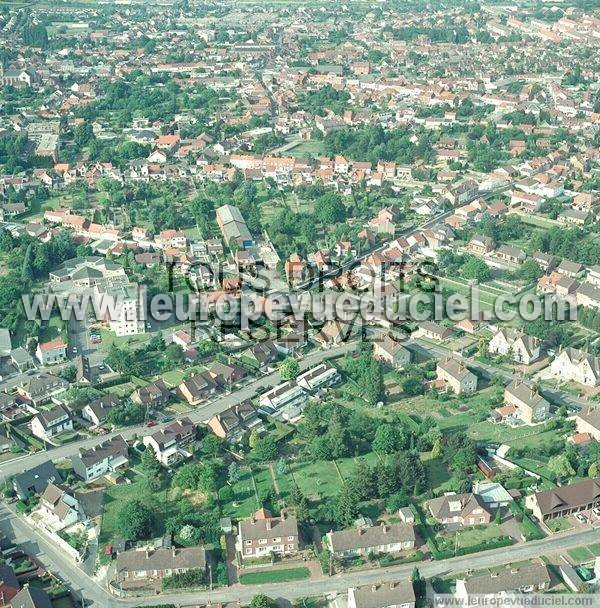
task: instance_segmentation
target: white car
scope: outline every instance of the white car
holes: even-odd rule
[[[600,508],[597,507],[592,509],[592,513],[596,518],[600,519]]]
[[[587,517],[581,513],[576,513],[575,515],[575,519],[579,522],[583,524],[587,523],[588,521]]]

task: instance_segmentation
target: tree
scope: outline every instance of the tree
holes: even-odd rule
[[[277,466],[276,468],[277,472],[279,475],[283,475],[287,474],[288,470],[287,460],[286,462],[285,458],[281,457],[277,462]]]
[[[275,460],[278,453],[277,443],[273,438],[267,435],[257,441],[251,453],[252,458],[260,462],[266,462]]]
[[[142,454],[140,461],[140,468],[146,477],[151,478],[157,478],[160,474],[161,470],[161,466],[159,462],[156,457],[154,450],[150,447],[146,447],[146,448]]]
[[[543,274],[543,272],[539,264],[534,260],[529,259],[524,262],[521,266],[518,272],[519,277],[525,281],[529,282],[533,282],[538,280]]]
[[[282,361],[279,366],[279,372],[282,380],[286,381],[291,380],[295,380],[299,374],[299,365],[298,361],[291,357],[288,357]]]
[[[276,602],[271,598],[263,594],[258,594],[253,597],[250,603],[249,608],[277,608]]]
[[[72,383],[75,381],[77,374],[77,369],[75,365],[70,364],[63,367],[59,374],[61,378],[65,380],[70,383]]]
[[[481,283],[491,278],[491,272],[488,266],[481,260],[474,256],[468,256],[467,260],[463,265],[461,271],[462,276],[467,279],[474,279]]]
[[[422,395],[424,392],[424,388],[421,379],[415,376],[410,376],[403,381],[402,386],[403,392],[408,396],[413,396]]]
[[[335,522],[342,528],[346,528],[352,526],[359,514],[357,504],[355,498],[346,486],[344,486],[335,504],[334,511]]]
[[[148,538],[151,536],[154,519],[152,511],[143,503],[139,500],[135,499],[127,502],[118,513],[117,518],[117,529],[118,533],[128,540],[135,541]]]
[[[391,454],[399,450],[402,444],[404,439],[401,435],[401,431],[397,427],[390,424],[382,424],[377,428],[372,445],[373,451],[380,454]]]
[[[232,485],[234,485],[239,479],[239,468],[236,462],[234,461],[232,462],[231,462],[228,468],[228,482]]]

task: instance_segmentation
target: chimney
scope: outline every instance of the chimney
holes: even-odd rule
[[[395,589],[396,585],[396,584],[393,580],[391,583],[390,581],[389,587],[391,590]]]
[[[375,592],[377,589],[377,585],[375,584],[374,583],[371,587],[372,592]]]
[[[172,547],[172,557],[175,558],[176,556],[176,548],[174,547]]]
[[[530,388],[530,398],[533,399],[535,395],[535,387],[532,385]]]
[[[362,526],[358,528],[358,534],[361,535],[364,533],[364,529]]]
[[[145,552],[146,559],[149,559],[150,555],[150,552],[148,547],[146,547]]]
[[[386,524],[382,524],[382,532],[385,534],[387,534],[388,530],[388,528]]]
[[[272,528],[272,523],[271,519],[266,519],[266,528],[267,530],[271,530]]]

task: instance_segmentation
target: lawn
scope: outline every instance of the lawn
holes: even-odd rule
[[[446,534],[441,537],[438,535],[438,547],[441,549],[448,549],[452,550],[456,547],[457,549],[477,546],[498,538],[504,536],[503,527],[493,524],[478,527],[480,526],[468,527],[464,528],[453,534]]]
[[[558,518],[552,519],[547,521],[546,524],[549,529],[554,532],[560,532],[572,529],[573,527],[572,523],[566,518]]]
[[[579,547],[567,551],[570,557],[578,564],[592,560],[596,556],[586,547]]]
[[[168,489],[157,493],[152,493],[147,486],[144,477],[130,470],[127,474],[132,483],[106,487],[103,498],[103,511],[99,543],[100,547],[111,543],[114,538],[118,536],[117,525],[118,514],[126,502],[135,499],[140,500],[152,509],[155,517],[154,528],[154,536],[159,536],[164,532],[163,528],[165,516],[172,511],[169,507],[170,497]]]
[[[268,570],[243,574],[239,575],[239,583],[247,585],[277,583],[306,579],[310,577],[310,572],[308,568],[304,567],[299,567],[297,568],[293,568],[277,570]]]
[[[232,487],[234,495],[234,502],[227,501],[223,506],[223,514],[237,519],[247,518],[254,513],[259,507],[258,499],[255,492],[252,473],[249,467],[240,467],[238,481]]]
[[[299,462],[290,466],[290,474],[304,495],[310,499],[330,499],[339,495],[342,485],[342,481],[336,468],[332,462],[320,461],[315,463]]]
[[[427,472],[430,485],[434,490],[440,490],[444,484],[445,484],[451,479],[451,475],[445,463],[439,458],[432,458],[430,453],[421,453],[421,459],[425,465]]]

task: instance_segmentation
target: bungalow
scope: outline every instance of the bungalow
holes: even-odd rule
[[[195,440],[196,434],[196,427],[187,417],[173,422],[164,428],[155,432],[150,435],[143,438],[143,442],[146,447],[154,450],[157,460],[165,466],[169,466],[182,459],[191,456],[190,452],[186,448]]]
[[[414,549],[416,540],[415,530],[413,524],[403,523],[397,523],[393,524],[384,523],[376,526],[363,525],[339,531],[330,531],[326,536],[326,544],[329,551],[334,555],[340,557],[350,557],[360,555],[364,556],[400,552],[406,550]]]
[[[532,258],[540,267],[544,272],[548,272],[553,270],[556,267],[557,263],[555,256],[539,251],[532,253]]]
[[[576,482],[572,484],[537,492],[526,497],[525,502],[526,507],[532,510],[534,516],[540,521],[544,521],[568,515],[600,506],[600,478],[596,477]]]
[[[530,383],[518,380],[514,380],[505,390],[504,395],[504,401],[507,406],[513,406],[515,410],[514,416],[529,425],[541,422],[547,419],[550,413],[550,405],[548,401],[541,396],[534,385]]]
[[[501,245],[496,252],[496,256],[500,259],[509,262],[517,264],[522,264],[525,260],[527,258],[527,254],[523,250],[519,248],[507,245]]]
[[[353,588],[348,588],[348,599],[347,604],[348,608],[415,608],[416,602],[416,598],[412,581],[402,581],[400,582],[395,582],[376,584]]]
[[[222,412],[217,414],[210,418],[207,424],[210,429],[216,436],[226,440],[230,443],[237,443],[245,433],[254,430],[261,433],[264,427],[257,410],[249,399],[227,409]]]
[[[63,432],[73,430],[73,420],[71,412],[64,406],[58,405],[49,410],[42,410],[31,420],[31,430],[34,435],[44,441],[50,441],[51,438]]]
[[[600,308],[600,288],[586,282],[580,285],[576,290],[577,304],[580,306],[594,308]]]
[[[550,369],[552,374],[556,377],[565,381],[573,381],[588,386],[594,387],[600,385],[600,358],[594,356],[582,350],[570,348],[567,348],[560,351],[551,364]]]
[[[110,411],[120,404],[119,398],[112,394],[108,394],[108,395],[97,398],[84,406],[81,412],[82,418],[92,423],[92,425],[97,426],[105,422]]]
[[[178,548],[172,547],[170,548],[159,548],[155,549],[147,548],[129,550],[118,553],[115,568],[116,580],[122,583],[160,580],[166,577],[185,573],[191,570],[198,570],[206,572],[209,566],[210,556],[203,547],[194,547]]]
[[[207,372],[201,372],[185,380],[178,386],[178,390],[190,405],[197,405],[208,398],[211,395],[215,394],[217,390],[217,386],[211,375]]]
[[[65,361],[67,354],[67,346],[61,338],[56,339],[48,342],[38,344],[36,351],[36,356],[42,365],[53,365]]]
[[[317,391],[323,388],[332,386],[341,380],[338,370],[326,361],[301,374],[297,377],[296,381],[299,386],[309,392]]]
[[[492,595],[509,595],[526,593],[549,588],[551,580],[547,565],[535,563],[534,564],[518,567],[512,567],[486,574],[477,575],[468,579],[457,579],[456,584],[456,597],[468,604],[471,596]]]
[[[52,398],[68,389],[70,385],[64,380],[56,376],[42,372],[28,377],[17,388],[17,393],[35,407],[48,401]]]
[[[236,548],[243,560],[266,556],[271,554],[288,555],[295,553],[299,547],[299,536],[296,516],[288,516],[282,509],[280,517],[273,517],[269,511],[262,508],[249,519],[240,521],[238,528],[238,533],[236,541]]]
[[[563,260],[557,268],[557,272],[569,278],[574,279],[581,277],[585,269],[583,265],[578,263],[572,262],[568,260]]]
[[[428,508],[431,514],[436,521],[445,525],[450,524],[458,524],[461,526],[470,526],[484,524],[489,524],[492,518],[492,514],[486,507],[484,502],[476,495],[472,493],[467,493],[457,494],[453,492],[449,492],[440,497],[432,499],[428,502]]]
[[[455,394],[472,393],[476,391],[478,381],[477,376],[470,371],[462,360],[458,360],[450,357],[447,358],[437,363],[437,376],[442,388],[453,391]]]
[[[384,361],[396,369],[401,369],[410,363],[411,357],[411,351],[404,347],[401,343],[386,335],[380,339],[374,342],[373,357],[378,360]]]
[[[129,462],[128,451],[128,445],[121,435],[118,435],[87,450],[80,449],[78,454],[72,457],[71,460],[75,474],[85,481],[88,482],[108,474],[113,473],[119,468],[126,466]]]
[[[528,365],[537,360],[540,356],[540,341],[538,338],[529,336],[525,333],[512,328],[502,328],[494,335],[489,344],[489,352],[493,354],[506,355],[510,356],[514,361]]]
[[[452,336],[452,330],[431,321],[424,321],[419,326],[418,334],[423,337],[439,342],[442,342],[448,339]]]

